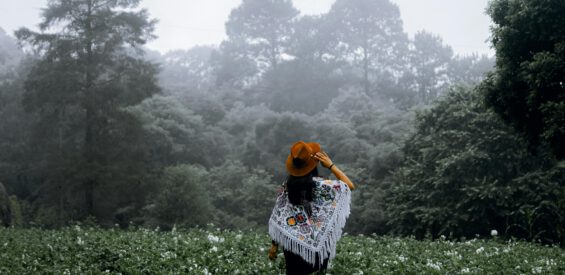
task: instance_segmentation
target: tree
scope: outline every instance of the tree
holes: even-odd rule
[[[233,59],[251,60],[258,71],[259,75],[269,70],[276,70],[278,66],[284,59],[287,54],[291,33],[292,35],[292,23],[294,19],[299,13],[290,0],[244,0],[241,5],[232,11],[226,24],[226,29],[228,40],[224,42],[223,49],[231,52],[229,54],[234,55]]]
[[[492,228],[506,234],[531,240],[538,239],[550,242],[561,242],[565,236],[562,229],[565,221],[561,216],[564,210],[563,197],[565,190],[562,184],[565,174],[563,170],[551,168],[553,162],[544,155],[532,156],[527,152],[525,140],[521,137],[484,104],[483,95],[473,90],[462,90],[451,92],[434,104],[433,108],[419,114],[416,123],[416,131],[406,142],[403,151],[405,158],[404,164],[397,170],[386,189],[385,206],[392,232],[422,237],[431,236],[472,237],[476,234],[487,235]]]
[[[482,55],[473,54],[465,56],[456,56],[450,61],[448,74],[449,74],[450,85],[461,85],[469,87],[480,84],[486,77],[488,72],[494,69],[495,59],[484,54]]]
[[[208,167],[219,164],[225,160],[222,156],[226,153],[227,134],[206,123],[200,115],[196,115],[193,111],[187,108],[171,97],[157,95],[145,100],[136,106],[127,109],[143,123],[145,145],[150,153],[148,158],[151,168],[158,172],[165,167],[187,164],[196,164]]]
[[[177,50],[168,52],[162,56],[163,60],[162,70],[159,77],[160,83],[165,89],[169,89],[177,93],[179,89],[199,90],[206,91],[215,84],[214,70],[211,61],[212,53],[216,50],[212,47],[204,46],[197,46],[187,50]]]
[[[406,60],[402,59],[407,50],[408,40],[406,35],[403,31],[399,8],[388,0],[336,0],[327,16],[333,31],[334,40],[332,45],[336,52],[335,56],[342,58],[353,66],[361,75],[361,85],[367,95],[371,95],[375,88],[374,84],[394,77]]]
[[[497,0],[491,2],[487,11],[494,23],[491,42],[496,50],[496,69],[481,86],[486,93],[488,104],[507,121],[526,136],[532,149],[541,144],[549,144],[558,159],[564,159],[565,153],[565,96],[565,19],[562,15],[565,11],[565,2],[558,0]]]
[[[23,56],[22,52],[18,49],[17,42],[11,37],[6,34],[4,30],[0,26],[0,85],[3,81],[7,80],[3,79],[12,74]]]
[[[0,225],[7,227],[11,225],[11,222],[12,218],[10,200],[8,195],[3,184],[0,181]]]
[[[141,0],[51,0],[43,13],[39,33],[23,28],[16,32],[17,38],[41,57],[29,74],[25,84],[24,106],[26,110],[40,115],[41,119],[34,129],[34,140],[38,154],[37,164],[39,169],[43,169],[43,181],[45,194],[56,197],[60,202],[58,211],[63,212],[73,208],[72,218],[82,218],[92,215],[104,221],[111,218],[111,214],[117,205],[134,203],[138,198],[134,187],[142,181],[144,168],[144,152],[141,146],[142,129],[140,123],[130,114],[124,111],[124,107],[135,104],[159,91],[156,81],[156,66],[141,59],[142,52],[141,47],[152,35],[155,21],[149,21],[147,11],[135,9]]]
[[[441,37],[424,31],[419,31],[414,35],[413,46],[410,56],[411,72],[415,81],[417,93],[420,102],[428,103],[437,98],[442,90],[448,84],[448,67],[453,55],[451,47],[443,45]]]
[[[150,208],[151,215],[150,224],[159,226],[166,229],[170,229],[175,225],[186,227],[203,226],[213,221],[211,205],[207,188],[206,186],[209,178],[207,171],[199,166],[185,165],[178,165],[166,168],[159,181],[160,190],[152,201]]]

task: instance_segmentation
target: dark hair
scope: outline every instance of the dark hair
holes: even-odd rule
[[[306,206],[306,210],[311,214],[311,210],[306,202],[310,202],[313,201],[315,184],[314,180],[311,178],[319,176],[318,171],[316,166],[313,170],[304,176],[295,176],[289,175],[286,182],[286,186],[288,197],[289,202],[294,205],[302,205]]]

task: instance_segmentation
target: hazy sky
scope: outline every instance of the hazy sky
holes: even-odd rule
[[[405,31],[411,36],[417,31],[423,29],[441,36],[445,43],[452,46],[456,54],[466,55],[474,52],[494,55],[488,43],[490,19],[484,12],[489,0],[391,0],[399,6],[404,24]],[[159,20],[156,31],[158,38],[148,44],[149,48],[164,52],[168,50],[182,48],[189,48],[195,45],[202,45],[219,44],[225,37],[224,24],[231,10],[240,4],[242,0],[143,0],[142,7],[147,8],[151,16]],[[18,28],[22,26],[33,28],[38,24],[41,8],[46,6],[47,0],[0,0],[0,27],[11,34]],[[335,0],[293,0],[295,6],[304,14],[318,14],[327,12]]]

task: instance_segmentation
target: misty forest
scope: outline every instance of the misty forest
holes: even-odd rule
[[[492,0],[485,12],[492,18],[490,43],[497,55],[458,55],[436,34],[423,30],[410,37],[403,29],[400,9],[389,0],[337,0],[326,14],[302,15],[289,0],[245,0],[231,12],[225,24],[227,37],[220,45],[201,46],[162,53],[145,48],[145,43],[155,38],[154,29],[157,23],[148,11],[138,8],[139,0],[50,0],[43,10],[38,31],[22,27],[14,33],[0,32],[0,223],[15,228],[61,229],[78,224],[106,228],[159,228],[164,231],[212,226],[225,230],[249,230],[265,234],[277,190],[287,176],[284,164],[290,147],[296,140],[317,141],[359,188],[352,194],[351,214],[345,230],[348,234],[411,236],[417,239],[463,240],[498,232],[498,237],[560,245],[565,244],[565,22],[565,2],[558,0]],[[319,167],[321,175],[329,177],[329,170]]]

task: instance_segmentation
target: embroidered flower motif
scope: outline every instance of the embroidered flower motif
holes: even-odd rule
[[[295,217],[297,222],[300,224],[302,224],[306,222],[306,218],[303,213],[298,213]]]
[[[295,226],[296,225],[296,221],[294,217],[291,217],[287,218],[287,224],[291,226]]]

